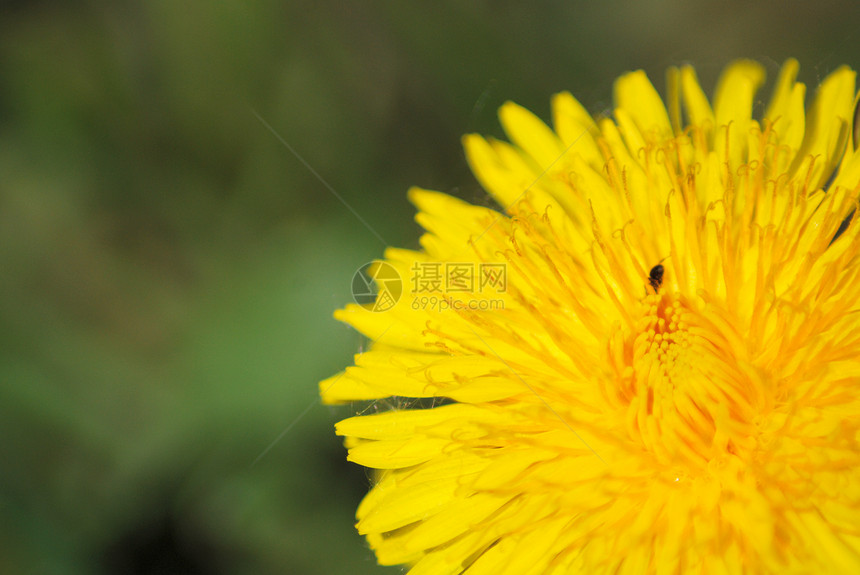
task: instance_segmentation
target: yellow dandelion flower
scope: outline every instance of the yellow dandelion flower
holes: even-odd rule
[[[499,117],[511,143],[470,135],[463,138],[467,157],[479,181],[505,210],[501,213],[428,190],[410,190],[424,234],[421,251],[387,249],[384,259],[404,278],[403,297],[383,314],[352,304],[335,314],[374,341],[348,370],[319,384],[326,403],[369,401],[374,408],[336,424],[354,462],[375,469],[375,483],[357,511],[357,526],[384,565],[408,564],[409,574],[860,573],[860,240],[855,212],[860,194],[860,155],[854,123],[856,73],[843,66],[824,79],[807,111],[796,60],[782,66],[769,105],[753,114],[765,70],[753,61],[737,61],[722,73],[711,105],[690,66],[669,70],[666,105],[641,70],[617,79],[613,116],[594,118],[567,92],[552,98],[553,129],[515,103],[504,104]]]

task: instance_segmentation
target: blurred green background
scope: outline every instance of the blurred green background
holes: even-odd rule
[[[644,67],[661,90],[667,65],[695,63],[708,90],[723,64],[741,55],[762,60],[772,77],[786,56],[799,57],[804,80],[811,85],[841,63],[860,67],[856,39],[860,16],[853,2],[576,2],[444,1],[433,3],[378,2],[170,1],[4,1],[0,9],[0,573],[93,574],[363,574],[399,572],[380,567],[353,528],[354,509],[370,483],[366,471],[349,464],[331,425],[357,408],[328,408],[317,401],[317,381],[344,368],[367,342],[331,318],[332,311],[349,300],[352,273],[391,245],[417,248],[418,231],[404,193],[411,184],[448,191],[475,203],[489,203],[467,169],[458,138],[469,130],[500,135],[494,109],[512,98],[548,119],[550,94],[568,88],[595,114],[610,108],[612,79],[627,70]],[[261,117],[368,223],[367,227],[272,134]]]

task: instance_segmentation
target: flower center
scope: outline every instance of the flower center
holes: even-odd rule
[[[645,409],[648,414],[659,413],[664,410],[666,402],[671,402],[676,385],[683,385],[684,380],[688,378],[691,370],[690,359],[690,335],[682,316],[684,312],[680,303],[661,297],[655,305],[649,305],[649,311],[644,320],[644,328],[634,345],[633,365],[638,389],[647,391]]]
[[[689,470],[703,469],[718,453],[715,441],[719,421],[725,420],[729,414],[715,412],[713,407],[719,394],[715,388],[717,382],[710,376],[721,361],[712,351],[709,342],[689,326],[694,313],[683,300],[676,295],[664,293],[646,296],[638,332],[633,340],[630,368],[626,370],[630,395],[627,417],[629,431],[660,464],[674,467],[681,466]]]

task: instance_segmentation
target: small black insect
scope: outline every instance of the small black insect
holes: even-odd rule
[[[663,281],[664,270],[664,266],[662,264],[658,264],[651,269],[649,275],[649,283],[654,290],[655,294],[658,293],[659,289],[662,285]]]

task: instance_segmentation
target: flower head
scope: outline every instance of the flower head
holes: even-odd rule
[[[424,234],[421,251],[387,249],[385,261],[413,283],[411,292],[384,314],[351,305],[335,314],[373,340],[372,349],[356,357],[356,365],[320,384],[323,400],[331,404],[368,400],[410,406],[355,416],[336,424],[354,462],[378,470],[375,484],[357,511],[358,527],[383,564],[408,564],[410,574],[729,573],[860,573],[860,244],[855,213],[860,192],[860,154],[854,126],[855,73],[842,67],[824,79],[806,111],[804,85],[796,82],[797,61],[782,66],[768,107],[754,114],[765,71],[757,62],[737,61],[724,70],[711,105],[690,67],[669,70],[666,105],[641,70],[617,79],[613,117],[592,118],[568,92],[552,99],[553,129],[513,102],[501,107],[500,118],[511,144],[470,134],[463,139],[468,159],[479,181],[505,210],[501,213],[432,191],[410,190]],[[433,306],[415,275],[432,269],[441,293]],[[472,268],[473,283],[451,281],[451,269]]]

